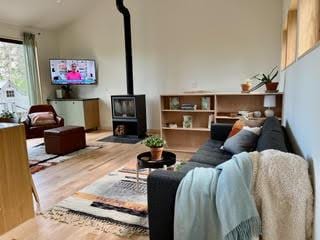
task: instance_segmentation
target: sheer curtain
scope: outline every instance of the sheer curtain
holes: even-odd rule
[[[31,33],[23,33],[23,42],[24,48],[25,60],[27,71],[28,92],[29,96],[30,105],[33,105],[42,103],[42,98],[40,82],[38,68],[37,60],[36,47],[35,35]]]

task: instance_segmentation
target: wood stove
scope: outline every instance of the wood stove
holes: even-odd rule
[[[112,112],[113,130],[114,136],[129,137],[133,137],[144,138],[146,135],[147,126],[146,125],[146,108],[145,95],[120,95],[111,97],[112,107]]]
[[[114,136],[128,137],[132,137],[144,138],[146,135],[147,126],[146,123],[146,106],[145,95],[134,95],[133,76],[132,51],[131,28],[131,18],[129,10],[125,7],[122,0],[116,0],[116,4],[117,8],[122,15],[124,20],[124,33],[125,45],[126,65],[127,89],[127,95],[123,95],[111,96],[113,129]]]

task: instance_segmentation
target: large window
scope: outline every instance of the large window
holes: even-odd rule
[[[22,42],[13,40],[0,39],[0,112],[4,111],[8,111],[13,112],[18,114],[25,113],[29,106],[28,92],[27,88],[26,71],[23,48]]]

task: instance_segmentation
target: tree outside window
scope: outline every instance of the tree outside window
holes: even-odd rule
[[[28,92],[27,83],[26,70],[23,45],[21,44],[12,43],[4,42],[0,41],[0,111],[8,111],[18,113],[22,113],[26,112],[29,106]]]

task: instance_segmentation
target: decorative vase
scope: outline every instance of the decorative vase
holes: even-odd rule
[[[278,84],[280,83],[276,82],[272,82],[264,84],[266,85],[267,92],[276,92],[278,87]]]
[[[263,114],[259,111],[255,111],[253,114],[255,118],[260,118],[262,115]]]
[[[251,86],[251,84],[249,83],[243,83],[245,84],[241,84],[242,91],[243,93],[247,93],[250,92]]]
[[[271,109],[266,109],[265,112],[265,117],[273,117],[274,115],[274,111]]]
[[[58,99],[62,99],[63,97],[63,90],[61,89],[56,89],[56,96]]]
[[[164,148],[162,147],[158,148],[150,148],[151,154],[151,156],[152,160],[153,160],[157,161],[162,159],[162,153]]]

